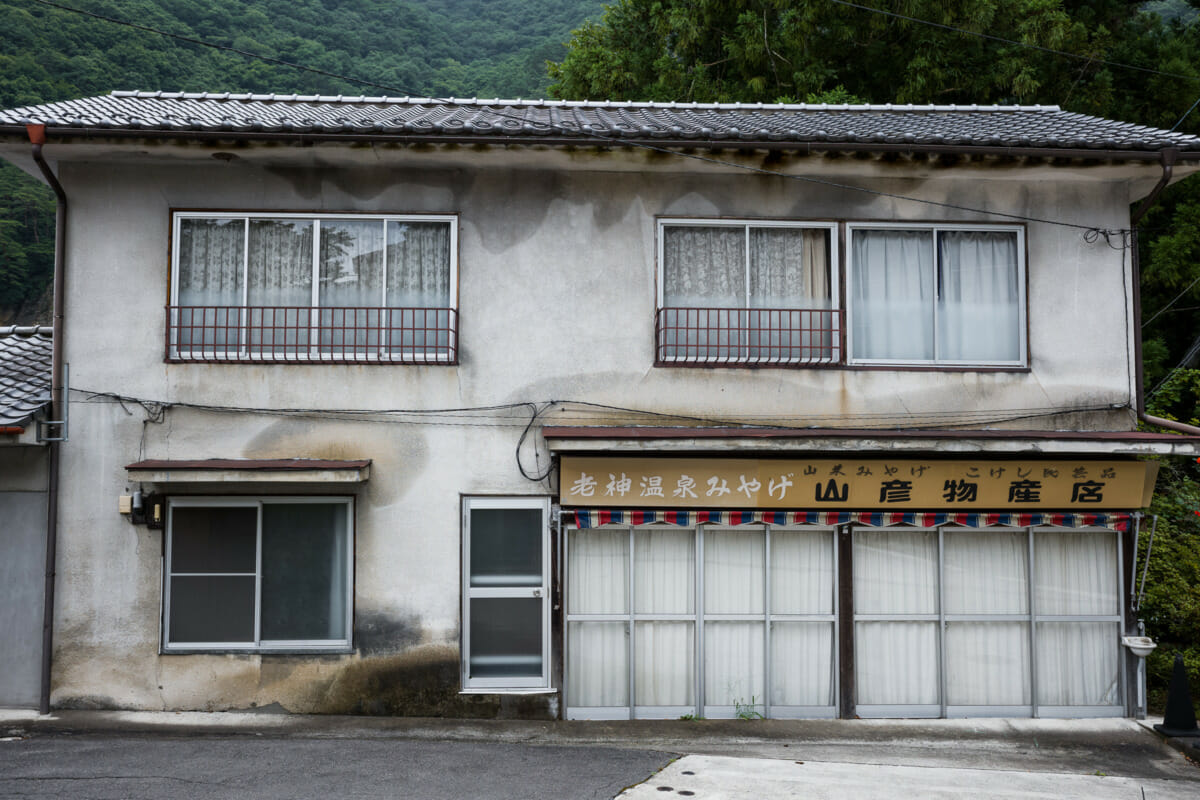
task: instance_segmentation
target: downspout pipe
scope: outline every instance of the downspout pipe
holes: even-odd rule
[[[32,156],[57,198],[53,289],[52,354],[50,419],[65,420],[67,398],[63,391],[65,315],[65,262],[68,203],[65,191],[43,156],[43,148],[46,138],[44,125],[29,124],[26,128],[32,147]],[[43,623],[39,712],[44,715],[50,713],[51,680],[56,572],[61,441],[49,441]]]
[[[1148,424],[1190,435],[1200,435],[1200,427],[1158,417],[1147,414],[1144,382],[1142,324],[1142,310],[1140,288],[1140,267],[1138,225],[1173,177],[1173,167],[1179,156],[1179,150],[1169,148],[1161,151],[1162,176],[1131,217],[1132,241],[1132,295],[1134,312],[1135,384],[1136,413],[1139,420]]]

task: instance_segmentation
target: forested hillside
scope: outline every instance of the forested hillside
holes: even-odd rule
[[[547,96],[545,61],[562,59],[571,31],[603,9],[600,0],[251,0],[65,0],[59,5],[33,0],[0,0],[0,107],[7,108],[104,93],[117,89],[392,95],[521,97]],[[52,266],[54,203],[48,191],[7,164],[0,164],[0,325],[16,315],[23,321],[33,321]],[[173,39],[54,7],[62,5],[377,84],[366,86]]]

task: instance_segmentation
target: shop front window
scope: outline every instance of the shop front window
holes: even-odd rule
[[[692,714],[713,718],[744,716],[833,717],[836,690],[833,532],[826,529],[800,530],[746,526],[729,529],[705,526],[698,528],[604,528],[570,531],[568,538],[566,594],[567,606],[566,702],[569,718],[669,718]]]

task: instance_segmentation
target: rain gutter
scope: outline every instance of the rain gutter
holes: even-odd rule
[[[1135,356],[1135,406],[1138,419],[1144,423],[1190,435],[1200,434],[1200,427],[1146,414],[1145,401],[1142,326],[1142,309],[1140,289],[1140,260],[1138,242],[1138,226],[1145,215],[1156,202],[1173,177],[1173,168],[1180,156],[1179,150],[1168,148],[1161,152],[1162,175],[1157,183],[1131,216],[1132,244],[1132,297],[1134,312],[1134,324],[1133,329]]]
[[[53,294],[51,391],[50,420],[65,420],[67,399],[64,395],[63,370],[65,286],[65,252],[68,203],[65,191],[43,156],[43,149],[46,139],[45,126],[31,124],[25,128],[32,146],[32,156],[57,198]],[[61,429],[49,440],[45,571],[39,714],[48,714],[50,710],[51,678],[56,571],[61,440],[64,433]]]

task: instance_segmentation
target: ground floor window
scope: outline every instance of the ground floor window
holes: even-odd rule
[[[351,498],[309,497],[271,497],[267,498],[175,498],[168,502],[164,580],[164,650],[279,650],[346,649],[351,646],[353,502]]]
[[[603,528],[568,532],[566,588],[567,627],[566,702],[568,715],[575,718],[788,716],[799,717],[834,716],[836,692],[835,544],[833,530],[797,530],[751,526],[727,529],[702,525],[696,528]]]
[[[864,717],[1017,716],[1081,716],[1121,714],[1120,623],[1120,557],[1117,535],[1113,531],[910,529],[858,529],[854,530],[853,571],[857,714]]]
[[[476,497],[463,499],[463,575],[464,581],[463,604],[462,664],[464,688],[494,690],[547,688],[549,684],[549,508],[549,498],[512,498]]]

